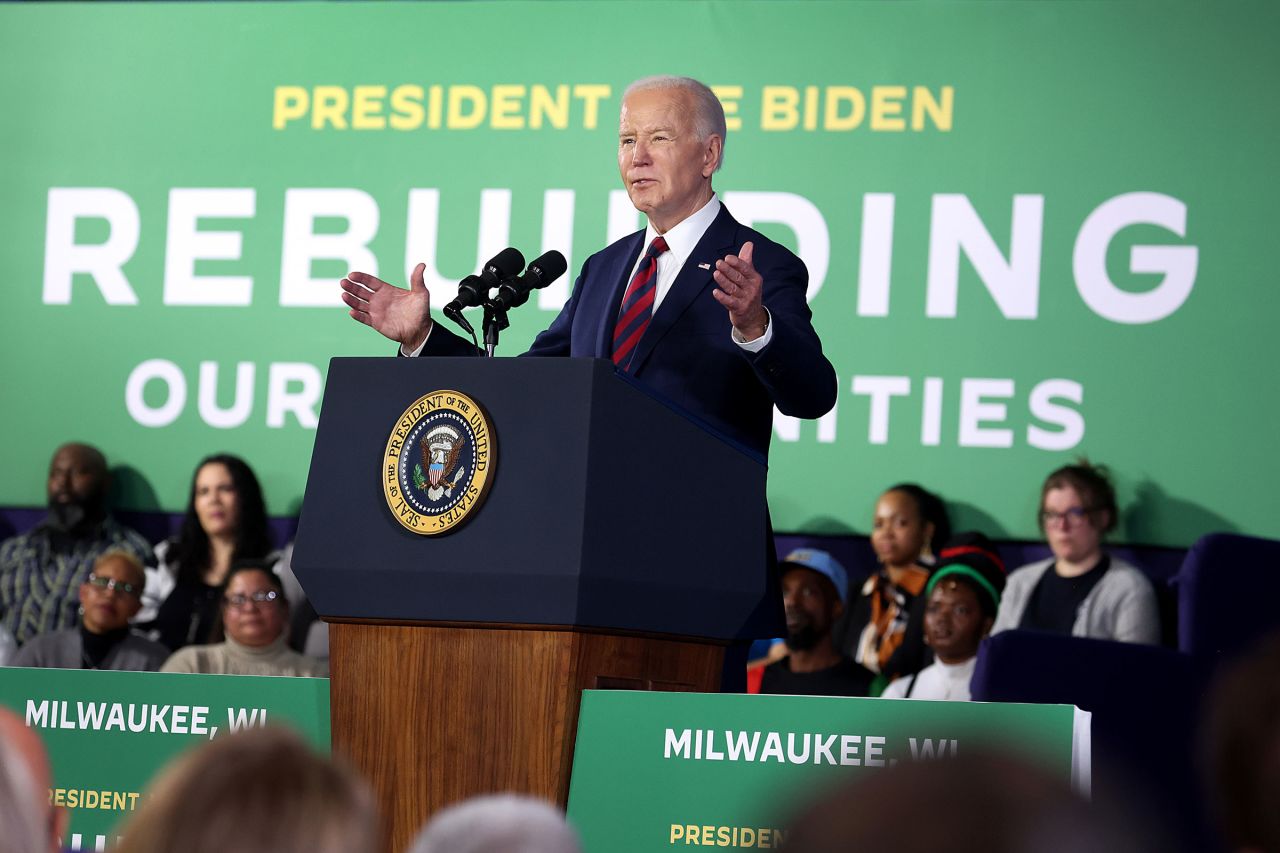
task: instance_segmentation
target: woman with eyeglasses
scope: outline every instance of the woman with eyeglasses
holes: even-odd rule
[[[79,626],[36,636],[23,645],[12,662],[12,666],[137,671],[157,671],[169,655],[169,649],[130,632],[129,621],[139,609],[145,582],[144,568],[134,554],[111,549],[96,560],[88,577],[79,587],[81,621]]]
[[[164,672],[325,677],[328,671],[321,662],[298,653],[288,647],[289,608],[280,579],[271,569],[271,562],[250,560],[233,564],[225,577],[220,602],[221,623],[225,633],[225,640],[215,644],[187,646],[174,653],[160,669]]]
[[[1102,539],[1117,525],[1118,513],[1114,491],[1105,468],[1084,461],[1055,470],[1043,484],[1038,520],[1054,556],[1011,572],[992,633],[1010,629],[1028,629],[1100,639],[1153,644],[1160,642],[1160,624],[1155,593],[1145,574],[1129,563],[1106,552]]]
[[[267,558],[273,550],[262,491],[253,470],[240,458],[226,454],[208,456],[199,463],[192,480],[187,509],[177,536],[156,546],[157,568],[148,569],[148,582],[143,607],[137,619],[138,626],[152,638],[175,650],[192,643],[208,643],[220,610],[221,586],[234,560]]]

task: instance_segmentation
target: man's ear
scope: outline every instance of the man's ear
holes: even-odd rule
[[[705,178],[710,178],[719,166],[723,151],[723,139],[717,134],[712,134],[708,138],[704,151],[704,162],[702,173]]]

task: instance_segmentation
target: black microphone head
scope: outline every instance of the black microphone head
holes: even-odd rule
[[[513,247],[508,247],[497,254],[487,262],[481,275],[488,280],[495,286],[503,280],[518,275],[525,265],[523,254]]]
[[[558,250],[550,250],[533,261],[529,266],[529,271],[536,274],[536,283],[532,284],[535,289],[545,287],[565,273],[567,269],[567,262],[564,256]]]

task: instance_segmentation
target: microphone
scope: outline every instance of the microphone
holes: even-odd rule
[[[457,297],[443,308],[443,314],[470,332],[471,328],[462,316],[461,309],[465,307],[481,305],[486,301],[490,289],[497,286],[504,280],[515,276],[524,265],[524,257],[516,248],[508,247],[497,254],[487,262],[479,275],[468,276],[460,282]]]
[[[525,272],[518,277],[507,279],[500,284],[497,295],[492,303],[494,310],[506,311],[524,304],[532,291],[546,286],[561,276],[567,269],[567,261],[559,251],[551,250],[531,262]]]

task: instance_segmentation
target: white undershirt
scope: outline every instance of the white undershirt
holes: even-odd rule
[[[721,210],[721,203],[714,194],[704,206],[663,234],[668,246],[668,251],[659,256],[653,309],[655,313],[669,291],[679,273],[702,238]],[[768,345],[773,335],[771,314],[767,320],[766,330],[762,336],[750,342],[745,341],[731,328],[731,339],[743,349],[749,352],[758,352]],[[644,259],[646,251],[658,234],[651,221],[646,228],[642,249],[626,281],[630,282]],[[402,356],[415,357],[421,352],[430,336],[430,330],[421,345],[412,351],[406,351],[402,344],[400,350]],[[709,257],[702,259],[713,271],[715,262],[721,257]]]
[[[916,677],[909,697],[906,693],[913,677],[905,676],[894,680],[884,691],[882,698],[911,699],[949,701],[969,701],[971,697],[970,690],[970,683],[976,664],[976,656],[958,664],[946,664],[940,660],[920,671]]]

